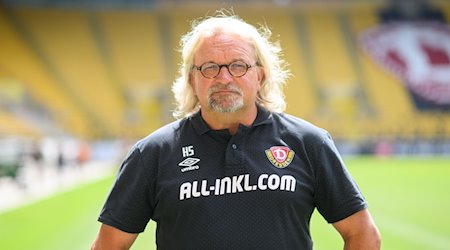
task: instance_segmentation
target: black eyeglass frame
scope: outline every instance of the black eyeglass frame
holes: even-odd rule
[[[208,79],[212,79],[218,76],[219,75],[222,68],[222,67],[226,67],[229,74],[234,77],[241,77],[245,75],[248,71],[250,68],[260,66],[259,63],[256,62],[255,64],[251,65],[239,60],[235,61],[234,61],[228,64],[219,64],[210,62],[206,62],[199,66],[193,65],[192,68],[198,70],[202,75],[204,77]],[[209,64],[218,66],[218,70],[216,75],[209,77],[204,75],[202,68],[202,67],[207,64]],[[231,72],[229,66],[235,63],[241,63],[246,66],[246,69],[243,74],[239,75],[236,75]]]

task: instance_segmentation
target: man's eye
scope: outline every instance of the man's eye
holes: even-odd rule
[[[202,66],[202,71],[209,70],[213,70],[217,69],[218,66],[214,64],[210,64]]]
[[[239,63],[239,65],[237,62],[236,64],[233,64],[232,63],[231,68],[239,70],[246,69],[246,65],[244,64]]]

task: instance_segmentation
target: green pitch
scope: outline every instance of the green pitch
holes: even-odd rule
[[[350,171],[358,183],[369,203],[370,209],[382,234],[383,239],[382,248],[386,250],[392,249],[425,250],[450,249],[450,197],[448,193],[450,189],[450,158],[415,158],[393,159],[354,158],[345,160]],[[17,250],[27,249],[40,250],[47,250],[60,249],[71,250],[88,249],[99,227],[96,219],[114,178],[110,177],[94,183],[83,185],[75,189],[61,193],[33,204],[0,214],[0,249]],[[336,231],[321,218],[319,214],[315,213],[311,224],[312,236],[315,243],[315,249],[342,249],[342,241]],[[144,234],[139,237],[132,249],[155,249],[154,242],[154,234],[155,224],[151,223]]]

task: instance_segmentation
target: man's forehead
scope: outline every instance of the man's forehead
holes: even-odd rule
[[[237,34],[227,33],[216,33],[208,36],[205,36],[202,41],[201,44],[208,46],[219,46],[223,45],[238,46],[250,46],[249,42],[241,36]]]
[[[238,35],[232,34],[214,34],[214,35],[206,37],[201,41],[197,50],[195,54],[199,56],[214,56],[210,53],[218,53],[226,55],[235,56],[245,56],[249,57],[254,55],[254,49],[252,45],[247,41]]]

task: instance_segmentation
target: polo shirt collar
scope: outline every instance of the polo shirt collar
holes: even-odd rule
[[[196,132],[201,135],[206,133],[211,130],[211,129],[204,120],[201,115],[201,110],[188,119],[192,120],[191,121]],[[257,106],[258,110],[257,116],[251,127],[255,127],[261,125],[269,123],[272,121],[272,113],[263,107]]]

